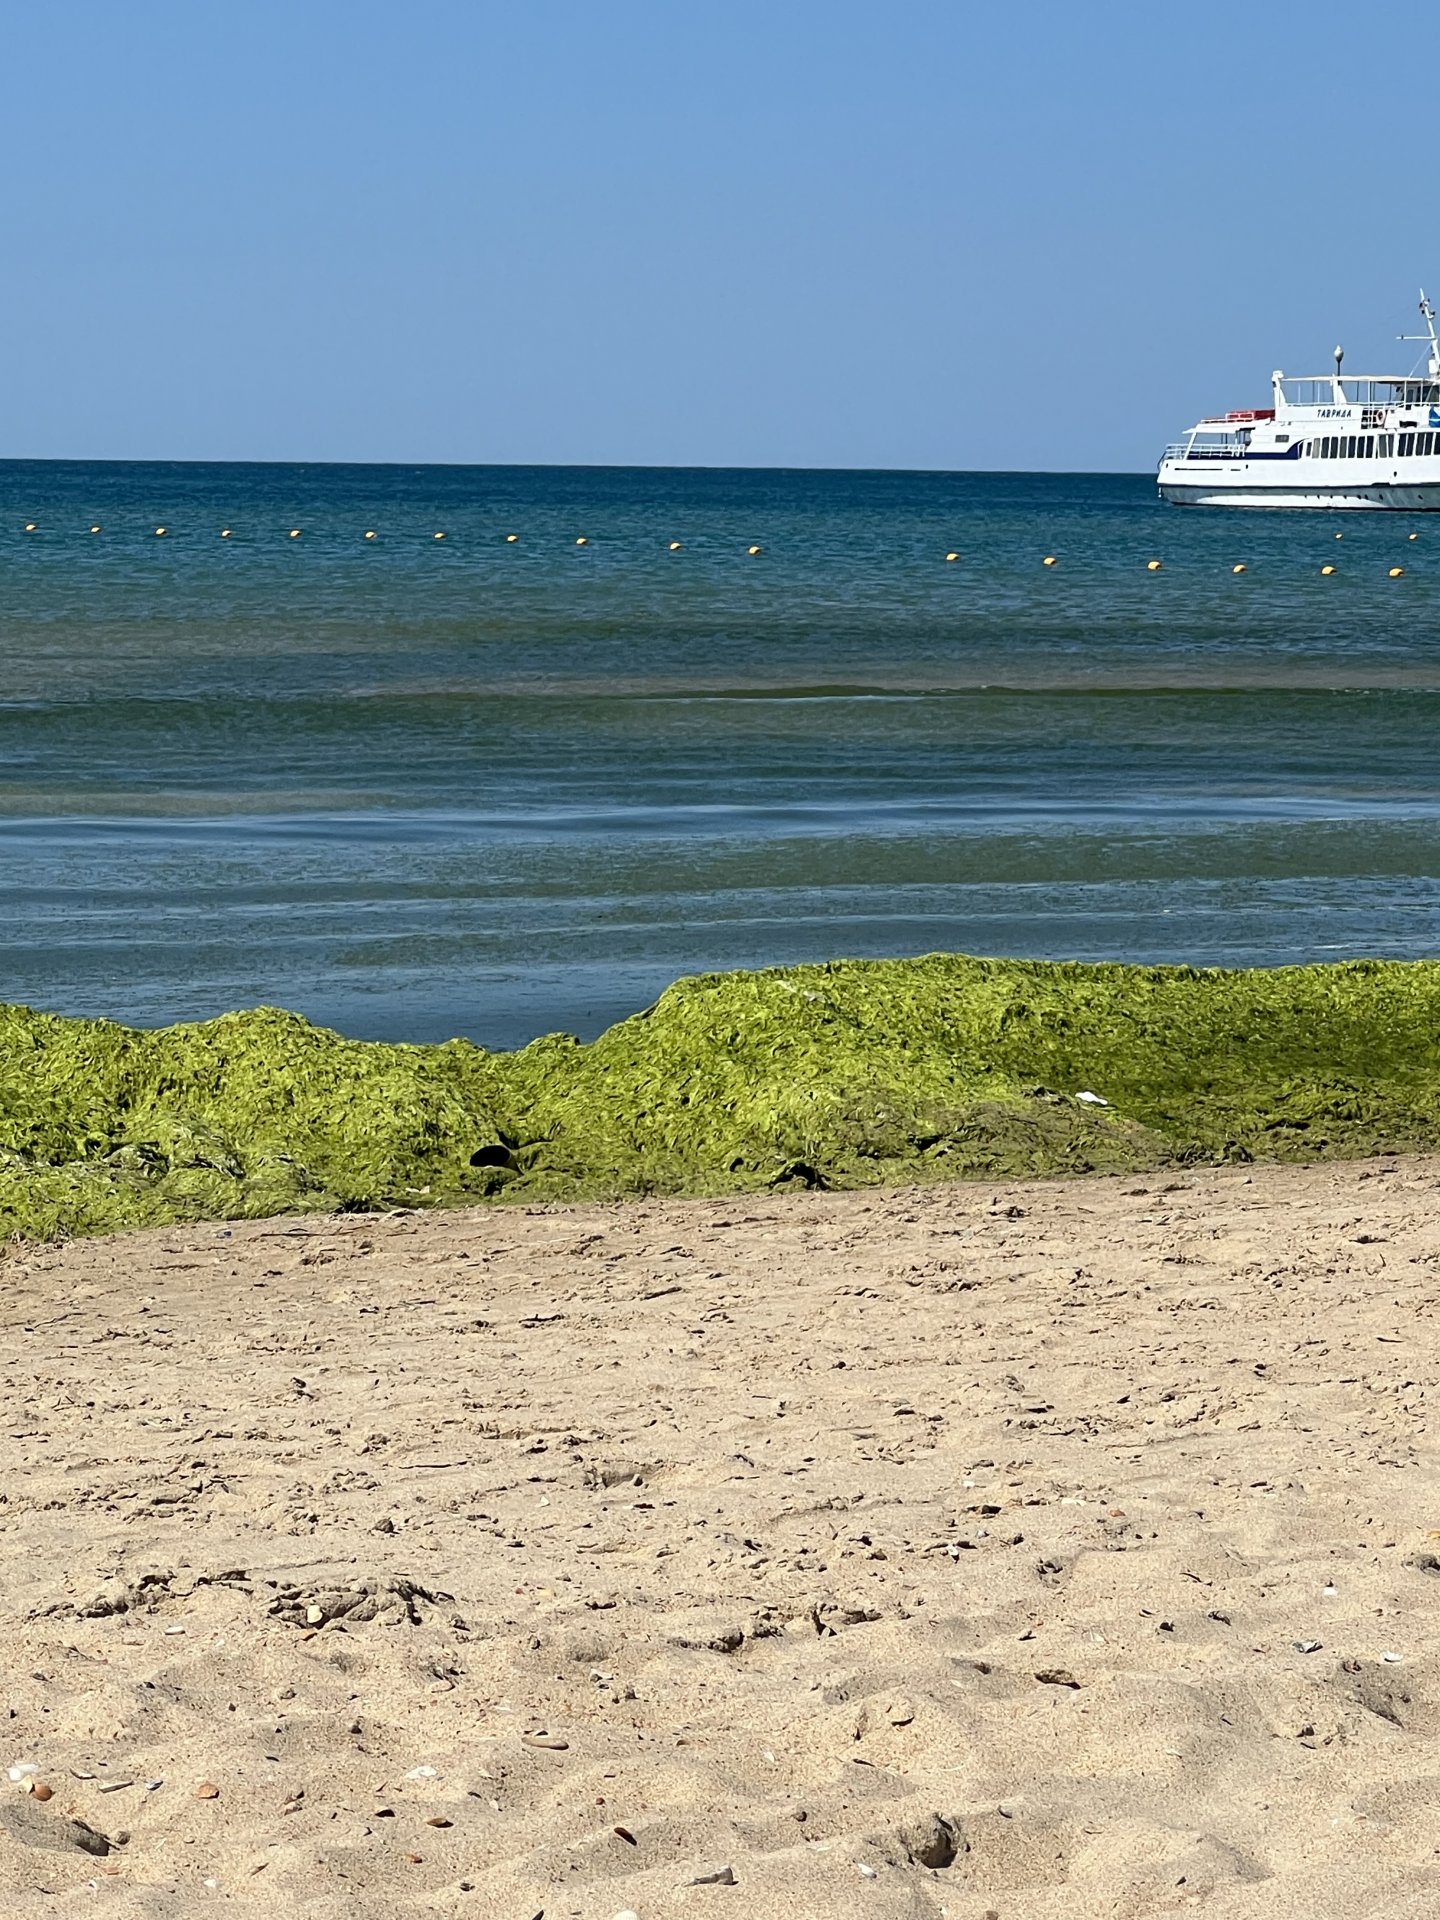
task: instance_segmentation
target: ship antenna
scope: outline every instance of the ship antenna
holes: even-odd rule
[[[1398,336],[1403,341],[1423,342],[1428,345],[1428,373],[1431,378],[1440,379],[1440,340],[1437,336],[1436,325],[1436,308],[1421,288],[1420,293],[1419,310],[1427,328],[1426,334],[1413,336]]]

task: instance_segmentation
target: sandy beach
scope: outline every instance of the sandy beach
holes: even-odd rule
[[[450,1914],[602,1920],[621,1914],[1053,1920],[1206,1914],[1233,1920],[1421,1920],[1440,1911],[1440,1490],[1426,1404],[1435,1377],[1440,1161],[1391,1160],[1062,1183],[207,1224],[7,1253],[0,1352],[7,1468],[0,1486],[0,1605],[8,1651],[0,1777],[0,1902],[8,1914]]]

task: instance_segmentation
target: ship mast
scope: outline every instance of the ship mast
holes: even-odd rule
[[[1435,305],[1428,299],[1422,287],[1420,291],[1419,309],[1428,331],[1422,335],[1397,337],[1402,341],[1426,343],[1428,347],[1428,373],[1431,378],[1440,379],[1440,338],[1437,338]]]

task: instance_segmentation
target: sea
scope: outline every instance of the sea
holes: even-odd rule
[[[1440,521],[1402,513],[1262,513],[1165,507],[1150,475],[8,462],[0,475],[0,1000],[149,1026],[278,1004],[353,1036],[513,1047],[556,1028],[589,1038],[691,972],[938,951],[1231,966],[1436,954],[1440,940]]]

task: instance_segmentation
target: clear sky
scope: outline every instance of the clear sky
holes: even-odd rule
[[[1408,365],[1418,280],[1440,290],[1430,18],[1424,6],[1275,0],[572,0],[0,0],[0,455],[1142,470],[1199,412],[1264,402],[1271,367],[1311,372],[1341,339],[1356,372]]]

